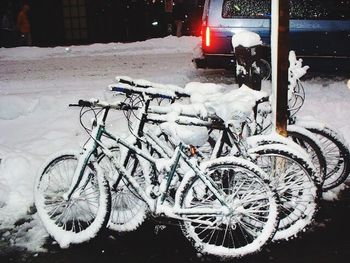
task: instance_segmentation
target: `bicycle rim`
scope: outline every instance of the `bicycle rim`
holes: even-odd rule
[[[49,163],[40,175],[37,180],[35,188],[35,203],[40,217],[48,232],[57,240],[61,247],[67,247],[71,243],[80,243],[88,240],[94,237],[102,227],[106,225],[109,215],[110,196],[109,195],[108,185],[104,179],[98,175],[93,166],[87,166],[82,180],[69,199],[63,197],[68,190],[72,183],[73,176],[78,163],[78,159],[75,155],[67,154],[56,158]]]
[[[208,175],[213,179],[217,187],[225,193],[225,198],[234,212],[230,216],[219,215],[215,216],[195,215],[186,218],[204,220],[212,223],[212,226],[188,221],[183,222],[182,229],[185,235],[200,252],[228,258],[239,257],[256,252],[267,242],[271,239],[276,229],[277,221],[277,206],[274,193],[261,177],[257,176],[254,170],[247,166],[217,163],[212,165],[209,169]],[[219,208],[221,204],[212,193],[199,178],[194,178],[189,187],[185,189],[183,198],[181,204],[183,208]]]
[[[338,186],[345,181],[348,176],[350,172],[350,155],[349,150],[343,141],[336,132],[327,127],[323,129],[311,128],[306,128],[315,134],[319,139],[323,147],[323,151],[327,162],[327,172],[323,186],[324,191],[329,190]]]
[[[278,193],[279,199],[279,213],[280,219],[277,231],[273,239],[276,240],[286,239],[295,236],[312,223],[316,210],[316,204],[318,191],[313,179],[310,175],[307,168],[307,163],[303,162],[295,154],[280,150],[281,145],[279,145],[274,148],[271,146],[266,146],[254,153],[259,154],[256,158],[256,164],[266,172],[270,177],[271,182]]]

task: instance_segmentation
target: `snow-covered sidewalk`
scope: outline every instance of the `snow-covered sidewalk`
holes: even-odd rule
[[[193,49],[201,40],[195,37],[168,37],[163,39],[154,39],[143,42],[124,44],[117,43],[82,46],[47,48],[25,47],[6,49],[0,48],[0,193],[0,228],[13,228],[16,221],[25,217],[33,201],[33,186],[35,175],[46,158],[51,154],[64,149],[78,149],[85,141],[86,137],[78,122],[78,109],[69,109],[67,104],[76,102],[79,98],[107,98],[106,86],[114,82],[115,75],[126,75],[162,83],[170,83],[182,86],[189,82],[198,81],[224,83],[235,87],[233,79],[228,79],[227,75],[211,71],[206,81],[205,74],[193,68],[191,61]],[[347,142],[350,142],[350,92],[344,79],[334,79],[317,78],[304,81],[306,100],[300,115],[305,116],[309,115],[326,122],[343,134]],[[40,242],[46,235],[35,215],[34,220],[26,226],[30,231],[13,242],[17,244],[25,244],[31,249],[40,249]],[[128,132],[124,116],[120,114],[114,114],[113,128],[120,133]],[[270,82],[263,82],[264,90],[269,88]],[[121,120],[116,127],[115,120]]]

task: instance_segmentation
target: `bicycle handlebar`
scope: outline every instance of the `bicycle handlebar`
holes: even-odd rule
[[[132,87],[144,89],[156,89],[158,94],[162,95],[166,97],[169,95],[163,93],[163,92],[168,93],[169,91],[165,88],[168,88],[170,86],[168,85],[159,84],[155,83],[143,84],[137,83],[137,81],[135,81],[121,77],[116,77],[117,81],[122,84],[125,84]],[[172,89],[174,90],[170,90],[170,93],[171,92],[175,94],[175,98],[173,99],[178,99],[184,97],[191,97],[189,96],[191,95],[184,91],[182,91],[180,87],[176,87]]]
[[[79,99],[78,104],[69,104],[69,107],[99,107],[106,108],[108,107],[113,109],[122,110],[135,110],[139,109],[139,107],[131,106],[130,105],[123,102],[110,103],[103,101],[101,101],[96,99],[92,99],[90,100],[80,100]]]
[[[139,87],[133,86],[128,87],[124,86],[119,86],[109,85],[110,90],[112,91],[124,93],[127,95],[136,94],[141,95],[145,95],[153,99],[156,98],[167,99],[172,100],[176,99],[176,94],[175,96],[174,92],[165,92],[168,94],[160,93],[162,92],[158,90],[153,88],[146,88],[148,89],[143,88],[139,89]]]
[[[144,85],[137,83],[133,82],[135,81],[125,79],[123,78],[118,78],[118,80],[117,78],[118,82],[132,86],[136,87],[145,88],[149,88],[153,86],[148,85]]]

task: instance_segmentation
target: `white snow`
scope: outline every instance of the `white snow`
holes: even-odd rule
[[[233,89],[227,86],[226,89],[220,85],[206,84],[194,82],[195,83],[190,83],[184,88],[191,92],[191,103],[203,103],[209,114],[210,113],[215,114],[225,121],[225,122],[233,120],[243,120],[251,114],[253,108],[256,104],[256,102],[266,96],[267,96],[267,93],[263,91],[256,91],[251,89],[245,85],[243,85],[238,89]],[[213,89],[209,88],[213,87]]]
[[[51,48],[26,47],[10,48],[8,49],[2,48],[0,54],[0,59],[5,60],[40,59],[48,58],[69,57],[92,56],[96,55],[103,56],[128,55],[161,54],[183,52],[183,51],[192,52],[193,48],[198,42],[198,37],[186,37],[186,41],[179,41],[173,36],[169,36],[164,38],[157,38],[142,42],[126,43],[95,44],[84,46],[57,47]],[[187,49],[191,46],[191,50]]]
[[[340,186],[334,188],[327,191],[323,193],[322,194],[322,198],[325,200],[330,201],[334,201],[339,199],[339,195],[343,190],[348,188],[349,187],[345,184],[341,184]]]
[[[260,36],[256,33],[249,31],[240,31],[233,35],[231,41],[233,48],[235,48],[240,45],[244,47],[252,47],[257,45],[261,45],[262,43]]]
[[[160,125],[163,131],[171,137],[177,145],[180,141],[181,141],[187,144],[191,144],[197,146],[201,146],[205,144],[207,142],[208,138],[208,132],[206,127],[191,126],[179,125],[172,121],[168,121],[168,122],[163,123]],[[169,113],[168,116],[170,115]]]
[[[205,86],[210,91],[220,87],[231,88],[238,88],[231,76],[211,71],[205,72],[194,68],[191,62],[193,49],[200,42],[200,38],[192,37],[168,37],[164,38],[126,44],[116,43],[66,47],[44,48],[32,47],[0,48],[0,216],[0,228],[15,228],[14,223],[25,216],[33,202],[33,186],[35,175],[48,156],[60,150],[71,149],[79,150],[88,138],[79,124],[79,109],[67,107],[69,103],[75,103],[80,99],[88,99],[93,98],[110,99],[110,93],[106,91],[106,87],[115,81],[115,77],[125,75],[141,79],[184,87],[189,83],[209,82],[213,84],[201,84],[201,90]],[[336,78],[318,78],[303,81],[306,94],[306,102],[298,115],[305,116],[310,115],[327,123],[339,131],[344,137],[350,143],[350,91],[347,86],[348,79]],[[13,242],[28,247],[32,250],[40,250],[41,241],[34,232],[44,238],[43,227],[36,223],[35,227],[38,231],[26,231],[25,242],[15,241]],[[124,115],[120,112],[111,114],[108,128],[123,134],[128,132]],[[270,92],[271,84],[267,81],[263,81],[263,90]],[[198,89],[198,84],[190,84],[189,89]],[[94,116],[85,116],[88,121]]]

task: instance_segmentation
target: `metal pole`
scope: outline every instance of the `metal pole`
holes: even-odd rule
[[[272,81],[273,103],[273,125],[276,132],[284,136],[287,136],[288,103],[288,73],[289,63],[288,59],[289,51],[289,41],[288,37],[289,31],[289,0],[271,0],[271,46],[272,68]]]

